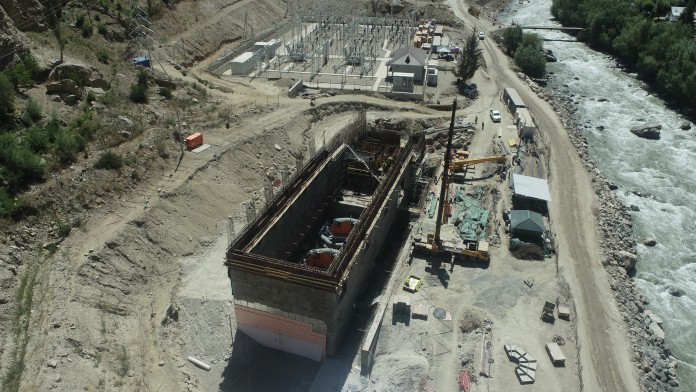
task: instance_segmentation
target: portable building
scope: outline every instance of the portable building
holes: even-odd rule
[[[151,66],[150,58],[145,56],[140,56],[142,57],[137,57],[132,60],[133,61],[133,65],[140,66],[148,68],[152,67]]]
[[[531,114],[527,108],[517,108],[515,115],[515,123],[517,127],[520,139],[523,139],[527,140],[532,139],[536,131],[536,127],[531,116]]]
[[[233,59],[231,63],[231,73],[234,75],[246,75],[250,73],[253,69],[255,65],[255,58],[253,52],[245,52]]]
[[[503,101],[506,105],[511,113],[515,114],[518,108],[526,108],[526,104],[522,100],[517,91],[513,88],[505,88],[503,92]]]

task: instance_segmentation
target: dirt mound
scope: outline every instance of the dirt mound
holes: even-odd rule
[[[427,358],[411,353],[403,353],[399,354],[394,354],[378,356],[373,371],[374,376],[371,380],[374,386],[375,391],[392,392],[399,392],[409,390],[420,390],[426,379],[429,372],[429,364]]]
[[[529,243],[521,245],[512,251],[513,254],[516,258],[524,260],[544,260],[545,256],[543,249],[539,246],[535,244],[527,244]]]

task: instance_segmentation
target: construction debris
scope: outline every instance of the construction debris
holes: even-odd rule
[[[516,345],[505,345],[504,348],[507,355],[510,360],[518,364],[518,365],[515,369],[515,373],[521,385],[534,383],[537,365],[537,360],[535,359],[524,350]]]

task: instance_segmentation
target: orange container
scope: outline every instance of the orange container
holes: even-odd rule
[[[185,138],[186,146],[189,149],[194,149],[202,145],[203,143],[203,137],[201,133],[197,132]]]

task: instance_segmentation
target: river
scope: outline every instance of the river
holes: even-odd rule
[[[637,206],[640,210],[633,213],[633,228],[638,244],[639,258],[635,280],[638,288],[650,302],[649,308],[663,318],[667,343],[679,361],[678,373],[681,389],[685,391],[696,391],[696,299],[696,166],[696,130],[683,131],[678,128],[683,119],[679,114],[666,107],[663,101],[649,94],[640,81],[620,70],[612,58],[592,50],[569,35],[560,32],[537,30],[545,40],[544,46],[556,54],[558,62],[548,64],[547,70],[553,73],[549,79],[549,88],[573,95],[576,101],[574,119],[583,129],[589,145],[589,154],[607,179],[619,186],[618,192],[623,204]],[[556,25],[550,13],[551,0],[536,0],[522,4],[515,1],[497,19],[504,25],[515,23],[522,25]],[[662,138],[657,141],[638,138],[628,131],[633,126],[652,121],[662,124]],[[657,239],[657,247],[647,247],[640,244],[645,236]],[[669,294],[676,289],[682,290],[683,295],[679,297]]]

